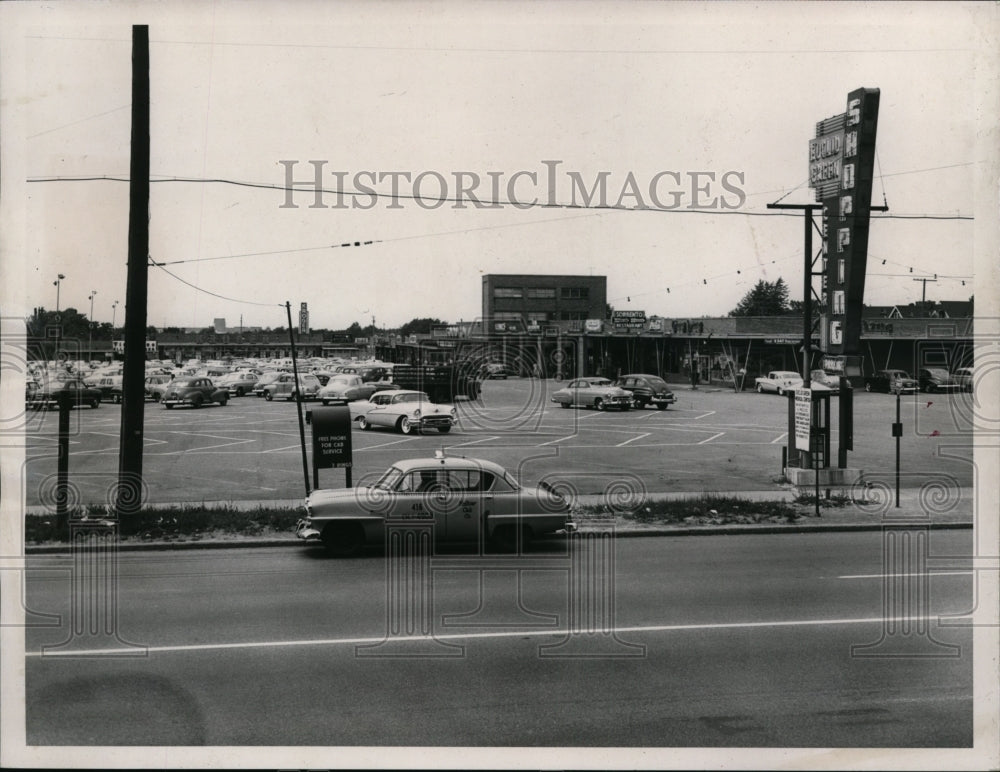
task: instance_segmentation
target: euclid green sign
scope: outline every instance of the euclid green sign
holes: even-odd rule
[[[314,469],[327,468],[352,468],[351,422],[350,409],[346,406],[331,406],[333,407],[314,408],[311,413],[313,460]]]
[[[848,93],[846,112],[817,123],[815,138],[809,143],[809,181],[823,207],[823,317],[821,329],[821,349],[828,354],[856,355],[860,352],[861,318],[864,293],[880,90],[876,88],[862,88]]]

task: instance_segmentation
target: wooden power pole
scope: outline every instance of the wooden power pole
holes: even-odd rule
[[[123,399],[116,512],[120,516],[138,513],[143,490],[142,477],[145,359],[146,353],[147,288],[149,245],[150,110],[149,43],[148,25],[134,25],[133,30],[131,161],[130,168],[130,198],[126,300],[124,335]]]

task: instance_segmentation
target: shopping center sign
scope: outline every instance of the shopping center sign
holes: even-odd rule
[[[876,88],[860,88],[848,94],[846,112],[819,122],[816,126],[816,137],[809,142],[809,184],[816,192],[816,197],[823,205],[823,310],[821,332],[821,349],[829,355],[859,355],[875,154],[875,147],[880,91]]]

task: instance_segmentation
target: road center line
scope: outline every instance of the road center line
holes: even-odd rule
[[[52,651],[44,654],[40,651],[25,652],[27,658],[97,656],[116,656],[133,657],[156,653],[319,646],[354,645],[375,645],[391,639],[385,636],[322,639],[158,646],[131,648],[113,648]],[[755,629],[882,624],[887,621],[882,617],[858,618],[693,624],[638,626],[613,628],[614,634],[729,630],[734,629]],[[435,641],[570,636],[569,630],[540,630],[536,628],[527,630],[404,636],[392,636],[391,640],[398,643]],[[923,615],[892,619],[895,623],[932,622],[939,619],[941,615]],[[601,631],[609,634],[613,630]]]
[[[919,577],[928,576],[948,576],[971,575],[975,572],[971,570],[958,570],[954,571],[932,571],[916,573],[873,574],[863,575],[844,575],[836,577],[839,579],[871,579],[894,578]]]

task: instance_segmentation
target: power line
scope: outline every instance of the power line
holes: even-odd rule
[[[278,303],[264,303],[253,301],[238,299],[225,296],[200,287],[185,280],[168,270],[163,265],[152,260],[152,258],[148,258],[150,265],[158,267],[170,276],[180,282],[196,290],[220,299],[243,304],[270,307],[275,306],[284,307],[284,304]]]
[[[442,203],[472,204],[472,199],[448,197],[430,197],[413,194],[350,191],[333,188],[301,187],[215,178],[167,177],[160,179],[150,179],[151,183],[222,184],[258,189],[297,193],[326,194],[341,196],[385,198]],[[507,205],[523,209],[530,208],[605,211],[650,212],[665,214],[694,214],[716,216],[773,217],[799,217],[793,212],[780,211],[757,212],[751,211],[683,208],[667,209],[652,207],[555,203],[538,201],[522,202],[501,199],[477,202],[484,207],[496,208]],[[129,182],[128,178],[106,175],[80,177],[70,176],[32,177],[26,180],[30,183],[111,181],[116,182]],[[960,215],[914,214],[897,214],[889,213],[871,217],[878,219],[974,220],[974,216]]]

